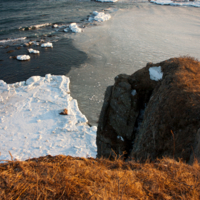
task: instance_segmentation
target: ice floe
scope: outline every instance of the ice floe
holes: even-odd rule
[[[39,54],[40,52],[40,51],[32,49],[31,47],[29,50],[28,48],[28,52],[34,54]]]
[[[49,42],[41,44],[41,47],[45,47],[52,48],[53,46],[53,44]]]
[[[18,58],[16,59],[22,61],[29,60],[30,60],[30,56],[28,55],[19,55],[15,58]]]
[[[89,22],[96,21],[101,22],[109,20],[111,17],[111,15],[110,14],[106,14],[103,12],[101,12],[93,11],[92,15],[90,16],[88,20]]]
[[[152,80],[158,81],[162,79],[163,75],[163,72],[161,70],[161,66],[157,67],[153,67],[149,68],[149,73],[151,81]]]
[[[82,32],[82,29],[78,27],[79,26],[75,23],[71,23],[69,26],[69,28],[72,32],[79,33],[77,32]],[[66,31],[65,30],[65,32],[66,32]]]
[[[94,126],[90,127],[86,118],[79,110],[77,101],[70,96],[69,84],[70,82],[69,78],[65,76],[56,76],[48,74],[44,77],[34,76],[25,81],[19,82],[12,84],[6,84],[4,81],[0,80],[0,138],[1,142],[0,149],[0,160],[6,160],[10,159],[9,151],[13,157],[19,160],[23,160],[34,157],[44,156],[48,154],[53,155],[61,154],[74,156],[87,157],[87,156],[96,157],[96,153],[97,149],[96,144],[96,134],[97,128]],[[68,115],[60,115],[59,113],[65,109],[68,109]]]
[[[185,1],[187,2],[183,1],[182,2],[180,1],[164,0],[152,0],[149,2],[154,3],[160,5],[164,5],[179,6],[187,6],[200,7],[200,3],[199,1],[195,1],[191,2],[192,1]]]

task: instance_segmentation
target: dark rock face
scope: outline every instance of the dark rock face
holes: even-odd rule
[[[146,67],[136,72],[130,76],[123,74],[119,75],[115,78],[115,82],[114,86],[108,87],[105,96],[104,104],[101,113],[97,133],[97,144],[98,152],[97,157],[111,157],[116,155],[122,155],[125,150],[125,158],[132,157],[137,160],[144,161],[148,158],[153,160],[159,157],[168,156],[176,158],[181,158],[188,162],[192,162],[194,157],[200,159],[200,81],[200,63],[191,58],[175,58],[156,64],[148,63]],[[157,81],[150,79],[150,75],[149,68],[160,66],[163,73],[162,79]]]

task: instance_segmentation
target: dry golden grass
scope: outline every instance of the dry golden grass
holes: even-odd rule
[[[67,200],[76,199],[121,199],[125,200],[136,199],[152,200],[155,199],[165,199],[169,200],[172,199],[195,200],[200,199],[200,166],[196,161],[192,166],[179,161],[179,163],[171,159],[165,158],[152,163],[147,162],[142,164],[133,162],[135,161],[124,162],[120,160],[111,161],[103,159],[95,159],[91,158],[87,159],[83,158],[75,158],[68,156],[47,156],[33,159],[26,161],[11,161],[0,165],[0,200],[12,200],[28,199],[32,200],[53,199]]]

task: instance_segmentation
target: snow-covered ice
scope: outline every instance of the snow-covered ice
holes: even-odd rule
[[[69,29],[73,32],[77,33],[82,32],[82,29],[78,27],[79,26],[75,23],[71,23],[69,26]],[[65,30],[65,32],[66,32],[66,31]]]
[[[152,80],[158,81],[162,79],[163,75],[163,73],[161,69],[161,66],[157,67],[153,67],[149,68],[149,73],[151,81]]]
[[[17,60],[24,61],[26,60],[30,60],[30,56],[28,55],[18,55],[17,58]]]
[[[28,48],[28,51],[29,53],[38,54],[40,53],[40,51],[32,49],[31,47],[29,50]]]
[[[95,158],[97,149],[96,144],[96,132],[97,128],[95,126],[91,127],[88,125],[86,117],[79,110],[77,101],[70,96],[69,84],[70,82],[69,78],[65,76],[56,76],[48,74],[44,77],[34,76],[25,81],[12,84],[7,84],[2,80],[0,80],[0,139],[1,143],[0,148],[0,160],[10,160],[9,151],[15,159],[22,160],[34,157],[44,156],[48,154],[52,155],[59,155],[59,154],[83,157],[90,156]],[[59,115],[66,107],[68,111],[68,115]]]
[[[101,22],[109,20],[111,17],[111,15],[110,14],[106,14],[103,12],[101,12],[93,11],[92,15],[89,17],[88,21],[91,22],[95,20],[96,21]]]
[[[182,2],[169,0],[152,0],[149,2],[154,3],[160,5],[164,5],[179,6],[187,6],[200,7],[200,2],[198,1],[191,2],[191,1],[186,2]]]
[[[41,47],[47,47],[52,48],[53,46],[54,45],[50,42],[45,43],[41,44]]]

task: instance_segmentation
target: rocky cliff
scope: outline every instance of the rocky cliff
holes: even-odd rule
[[[107,88],[103,105],[100,116],[97,133],[97,157],[107,157],[111,158],[117,155],[127,158],[133,158],[140,161],[144,161],[148,158],[152,160],[166,156],[183,159],[187,162],[192,162],[195,157],[200,160],[200,70],[200,62],[190,57],[182,57],[170,59],[156,64],[149,63],[143,68],[131,75],[121,74],[115,77],[115,84]]]

